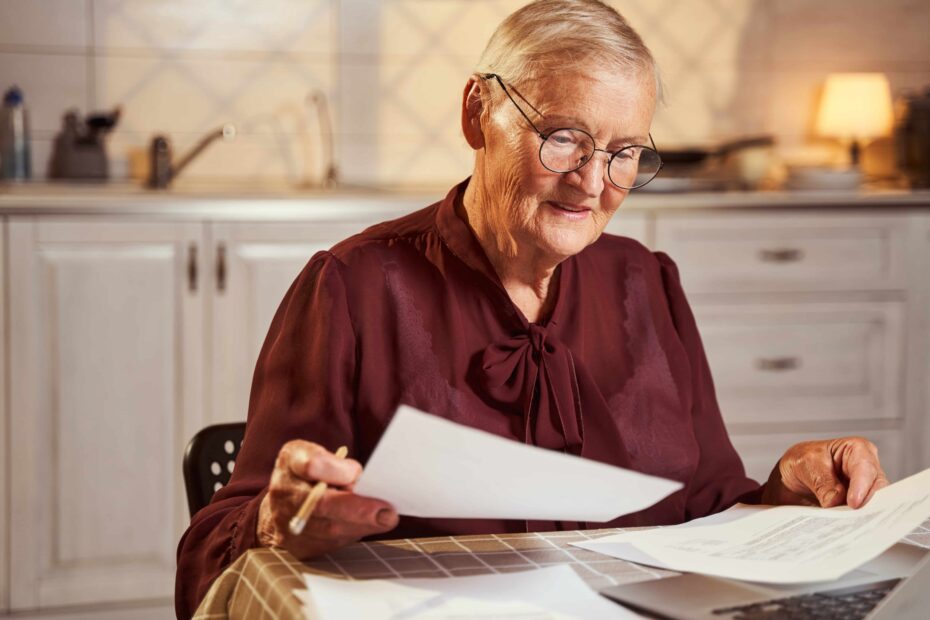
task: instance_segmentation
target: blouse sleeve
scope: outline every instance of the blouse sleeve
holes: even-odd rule
[[[258,513],[279,449],[291,439],[307,439],[332,450],[341,445],[347,445],[352,453],[356,434],[352,414],[355,390],[356,340],[346,301],[346,292],[341,273],[342,265],[330,252],[320,252],[313,257],[286,294],[275,315],[258,359],[253,379],[245,437],[229,484],[216,493],[211,503],[195,515],[179,544],[175,604],[178,618],[190,618],[213,581],[227,566],[248,549],[257,546],[256,531]]]
[[[746,476],[744,467],[728,436],[717,401],[710,369],[695,320],[682,288],[676,263],[664,253],[657,252],[656,256],[660,263],[663,281],[673,321],[681,341],[688,355],[691,369],[692,419],[693,431],[698,442],[700,454],[697,469],[687,488],[686,521],[724,510],[737,502],[759,503],[760,485]]]

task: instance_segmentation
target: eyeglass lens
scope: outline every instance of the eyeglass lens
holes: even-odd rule
[[[539,155],[542,164],[551,171],[561,173],[570,172],[578,169],[588,162],[595,153],[595,144],[592,137],[583,131],[572,129],[560,129],[547,136],[541,146]],[[621,149],[611,156],[608,171],[608,176],[612,183],[622,188],[631,189],[644,185],[656,176],[661,166],[661,159],[656,151],[648,147],[637,145]]]

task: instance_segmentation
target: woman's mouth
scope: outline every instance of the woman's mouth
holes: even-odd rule
[[[563,216],[573,220],[581,220],[587,218],[589,213],[591,212],[591,209],[582,205],[551,201],[547,201],[546,204],[553,208],[553,210]]]

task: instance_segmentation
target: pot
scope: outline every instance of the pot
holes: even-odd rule
[[[703,148],[699,147],[672,149],[659,149],[660,156],[667,167],[690,166],[698,164],[703,164],[715,159],[721,159],[741,150],[756,147],[771,147],[774,143],[774,138],[768,134],[745,138],[724,142],[714,147]]]
[[[755,187],[767,171],[770,158],[770,148],[775,144],[772,135],[760,135],[723,142],[713,147],[658,148],[664,166],[659,175],[642,189],[649,191],[716,191],[738,187]]]

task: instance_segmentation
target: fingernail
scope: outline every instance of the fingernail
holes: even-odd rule
[[[387,527],[395,525],[397,520],[397,516],[392,510],[388,509],[380,509],[376,516],[376,520],[379,525],[383,527]]]
[[[826,494],[824,498],[824,506],[831,506],[835,499],[838,494],[839,493],[835,491],[831,491]]]

